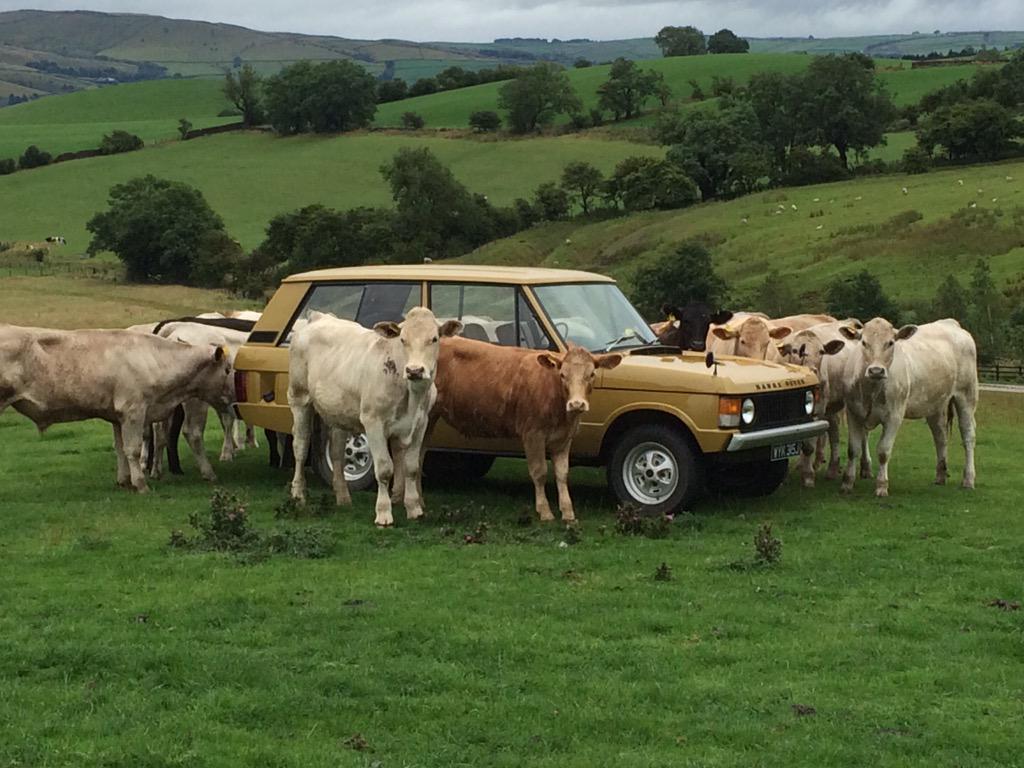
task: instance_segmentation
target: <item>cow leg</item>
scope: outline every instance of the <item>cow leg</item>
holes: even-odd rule
[[[217,408],[216,411],[223,430],[224,436],[219,461],[226,462],[233,460],[236,451],[241,449],[237,442],[237,427],[240,422],[235,416],[231,407],[222,408]],[[203,423],[204,429],[206,418],[204,414]],[[203,408],[207,408],[204,403]]]
[[[394,474],[390,490],[390,498],[393,507],[404,503],[405,478],[406,474],[405,468],[406,460],[405,462],[406,449],[401,445],[401,441],[397,438],[392,438],[389,444],[389,448],[394,465]]]
[[[164,454],[166,450],[168,426],[166,422],[155,422],[146,427],[151,437],[151,441],[144,441],[144,450],[147,442],[151,443],[148,459],[142,458],[143,466],[148,463],[149,469],[149,476],[153,479],[160,479],[162,475]]]
[[[815,445],[815,449],[813,465],[813,471],[816,472],[819,467],[825,464],[825,448],[827,440],[826,435],[822,434],[817,437],[814,444]]]
[[[802,443],[801,450],[801,455],[798,463],[798,467],[801,477],[803,486],[807,488],[813,488],[815,484],[815,472],[817,464],[816,453],[818,440],[807,440]]]
[[[268,447],[269,461],[269,466],[273,468],[280,468],[283,466],[281,454],[278,447],[277,433],[265,428],[264,432]]]
[[[854,486],[857,466],[866,441],[866,430],[862,422],[850,412],[848,418],[848,462],[841,488],[842,492],[847,493],[851,492]]]
[[[826,475],[826,479],[833,480],[839,477],[840,471],[840,414],[837,413],[826,417],[829,425],[828,436],[830,459]]]
[[[329,449],[332,465],[332,487],[335,492],[337,506],[348,506],[352,503],[350,494],[344,474],[345,460],[345,450],[348,438],[348,433],[338,428],[330,428]]]
[[[936,453],[936,466],[935,485],[945,485],[948,475],[948,428],[949,424],[945,409],[941,413],[934,414],[926,419],[932,434]]]
[[[534,483],[535,495],[535,507],[539,517],[543,521],[553,521],[554,517],[546,497],[545,486],[547,475],[546,440],[544,434],[539,432],[531,432],[523,436],[524,451],[526,456],[530,476]]]
[[[248,424],[245,424],[245,446],[258,449],[259,448],[258,437],[255,428]]]
[[[888,497],[888,467],[895,439],[903,419],[898,416],[890,416],[889,420],[882,423],[882,433],[877,446],[879,465],[875,495],[879,497]]]
[[[389,451],[388,440],[382,423],[372,421],[367,424],[364,420],[367,441],[374,464],[375,476],[378,484],[375,511],[375,524],[381,527],[390,527],[394,522],[390,498],[390,487],[394,472],[394,464]]]
[[[398,452],[395,457],[396,469],[395,486],[404,488],[404,504],[408,519],[419,519],[425,514],[421,480],[425,438],[429,424],[427,418],[422,418],[417,426],[413,431],[409,444],[404,446],[398,443]],[[404,481],[402,486],[398,485],[399,471],[404,475]]]
[[[305,501],[306,485],[304,471],[311,436],[313,417],[313,408],[309,403],[301,404],[293,401],[291,407],[293,418],[293,449],[295,461],[291,492],[291,497],[300,501]]]
[[[225,441],[226,445],[230,441],[231,452],[243,450],[245,446],[244,439],[244,433],[241,437],[239,433],[243,431],[243,423],[234,418],[232,413],[230,434],[226,429],[225,434]]]
[[[976,392],[973,397],[961,395],[954,396],[954,406],[965,453],[965,461],[962,485],[965,488],[974,488],[976,478],[975,465],[976,422],[975,418],[976,398]]]
[[[130,469],[125,454],[120,423],[114,421],[113,426],[114,445],[117,461],[117,484],[122,487],[127,487],[131,484]]]
[[[860,455],[860,477],[863,479],[870,479],[873,477],[870,452],[869,435],[865,430],[862,446],[862,451]]]
[[[216,481],[216,475],[206,454],[204,436],[207,421],[208,405],[204,402],[196,400],[188,400],[185,405],[185,415],[182,430],[185,440],[193,454],[198,468],[203,479],[212,482]],[[225,437],[229,438],[233,424],[233,418],[231,425],[226,428]]]
[[[561,518],[563,522],[576,522],[575,514],[568,487],[569,461],[571,440],[552,451],[552,460],[556,482]]]
[[[121,422],[121,432],[124,450],[131,478],[132,486],[140,493],[146,493],[148,489],[141,461],[144,431],[145,427],[145,417],[125,417]]]

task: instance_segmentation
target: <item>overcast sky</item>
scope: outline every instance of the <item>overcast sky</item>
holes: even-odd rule
[[[745,36],[836,36],[919,31],[1024,30],[1024,0],[785,0],[702,0],[660,3],[655,0],[382,0],[301,0],[295,3],[265,0],[90,0],[87,4],[57,0],[0,0],[0,11],[29,7],[46,10],[81,9],[159,14],[170,17],[232,23],[261,30],[302,32],[364,39],[395,38],[422,41],[484,41],[510,36],[608,39],[651,36],[662,26],[693,24],[709,33],[725,26]]]

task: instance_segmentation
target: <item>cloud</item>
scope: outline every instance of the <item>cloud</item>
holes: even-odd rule
[[[681,3],[647,0],[402,0],[380,3],[351,0],[306,0],[283,13],[279,2],[268,0],[184,0],[173,2],[148,0],[91,0],[90,10],[143,13],[230,23],[271,31],[289,31],[367,39],[394,38],[423,41],[484,41],[510,36],[608,39],[652,36],[666,24],[692,24],[709,33],[725,26],[744,36],[847,36],[933,30],[1024,29],[1024,3],[1019,0],[987,0],[981,16],[976,0],[731,0],[685,0]],[[80,8],[80,3],[63,0],[34,0],[31,5],[44,11]],[[24,5],[18,0],[0,0],[0,11],[10,2],[12,9]]]

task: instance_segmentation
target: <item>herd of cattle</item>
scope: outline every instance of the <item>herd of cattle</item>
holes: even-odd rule
[[[549,453],[553,461],[562,520],[575,519],[567,482],[571,442],[588,402],[597,369],[618,366],[622,354],[593,354],[576,346],[563,353],[500,346],[459,337],[461,322],[440,322],[427,308],[415,308],[400,323],[384,322],[369,328],[315,311],[291,339],[289,401],[294,420],[295,473],[290,487],[293,498],[305,498],[304,466],[314,437],[315,415],[328,431],[334,490],[339,505],[351,501],[343,472],[346,438],[362,431],[366,436],[378,485],[375,522],[383,527],[393,523],[392,504],[403,503],[410,519],[423,515],[420,475],[425,437],[440,417],[468,437],[515,437],[522,440],[541,520],[554,519],[544,490]],[[232,363],[259,313],[213,314],[140,325],[123,330],[53,330],[0,324],[0,413],[10,405],[43,430],[55,423],[96,418],[112,423],[119,485],[147,491],[146,473],[159,478],[165,445],[173,470],[177,464],[177,432],[182,431],[204,479],[216,478],[202,444],[208,409],[213,406],[225,430],[220,460],[230,460],[238,446]],[[842,488],[852,490],[859,465],[862,478],[872,476],[866,434],[881,424],[876,495],[888,494],[888,466],[896,434],[904,418],[927,420],[936,445],[936,484],[947,480],[947,438],[955,415],[966,451],[963,486],[974,487],[975,412],[978,388],[974,339],[953,319],[895,328],[884,319],[839,321],[824,314],[772,319],[757,313],[714,312],[704,304],[693,303],[681,308],[664,307],[668,320],[652,326],[661,343],[680,348],[810,366],[821,381],[820,415],[829,421],[829,479],[839,474],[839,423],[845,411],[849,425],[848,461]],[[824,456],[824,440],[805,447],[799,468],[804,485],[811,486]],[[248,429],[246,441],[255,445],[255,436]]]

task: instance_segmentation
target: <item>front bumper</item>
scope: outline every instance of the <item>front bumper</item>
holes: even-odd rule
[[[727,453],[787,443],[809,440],[827,432],[829,423],[821,419],[809,422],[743,433],[737,433],[733,434],[726,448]]]

